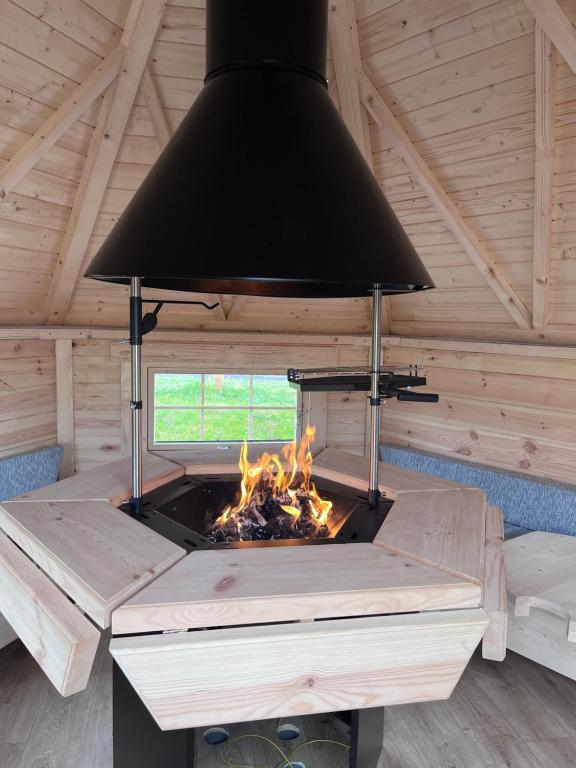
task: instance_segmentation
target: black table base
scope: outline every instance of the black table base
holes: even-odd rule
[[[114,661],[113,668],[113,742],[114,768],[193,768],[204,768],[195,764],[194,751],[194,729],[162,731],[155,722],[118,665]],[[351,725],[349,768],[376,768],[382,748],[384,728],[384,715],[382,707],[342,713],[342,718]]]

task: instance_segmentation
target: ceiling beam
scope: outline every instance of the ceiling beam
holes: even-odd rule
[[[160,100],[157,88],[148,65],[144,70],[140,84],[140,92],[144,100],[149,113],[155,131],[156,137],[161,149],[167,145],[172,135],[172,131],[162,104]]]
[[[361,71],[359,79],[363,102],[380,129],[386,134],[392,145],[402,158],[436,209],[442,216],[455,238],[463,248],[499,300],[520,328],[528,329],[532,326],[530,314],[519,296],[510,284],[500,268],[493,260],[444,189],[387,105],[366,73]]]
[[[329,34],[337,85],[340,110],[342,117],[372,172],[374,172],[368,113],[363,104],[358,79],[362,69],[359,39],[354,0],[331,0],[329,7]],[[389,299],[385,298],[382,303],[382,333],[388,333],[391,325],[391,308]],[[372,299],[369,299],[368,316],[372,319]]]
[[[121,42],[126,49],[121,71],[115,83],[109,86],[104,96],[74,202],[68,227],[65,234],[45,306],[45,321],[49,324],[63,324],[67,310],[81,270],[84,257],[94,226],[141,79],[164,10],[165,0],[132,0]]]
[[[330,41],[339,96],[341,115],[369,166],[373,171],[373,161],[370,143],[368,114],[362,104],[358,82],[358,76],[362,69],[355,11],[353,0],[334,0],[330,3],[329,22]]]
[[[15,154],[0,172],[0,199],[4,199],[26,175],[46,154],[54,145],[116,78],[121,67],[125,52],[123,44],[119,44],[97,66],[81,85],[65,100]]]
[[[537,24],[540,25],[565,60],[569,67],[576,73],[576,28],[569,17],[561,6],[558,0],[523,0],[536,20]]]
[[[550,274],[550,256],[552,236],[552,215],[555,131],[556,48],[542,27],[537,22],[535,30],[535,75],[536,79],[535,120],[536,147],[535,156],[534,242],[533,263],[533,327],[539,329],[545,328],[547,322],[548,301]]]

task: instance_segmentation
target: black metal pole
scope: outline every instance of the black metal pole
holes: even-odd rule
[[[370,408],[371,417],[370,426],[370,476],[368,498],[371,509],[379,505],[380,496],[378,470],[379,466],[380,424],[380,417],[381,397],[380,390],[381,368],[381,323],[382,301],[382,287],[376,284],[373,288],[373,308],[371,354],[371,375]]]
[[[141,515],[142,509],[142,396],[141,371],[142,319],[141,278],[132,276],[130,288],[130,334],[131,356],[131,430],[132,472],[132,495],[129,502],[133,513]]]

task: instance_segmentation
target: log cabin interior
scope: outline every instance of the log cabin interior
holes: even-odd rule
[[[570,768],[576,759],[576,0],[132,0],[0,0],[0,768]]]

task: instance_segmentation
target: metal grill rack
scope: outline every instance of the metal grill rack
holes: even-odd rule
[[[302,392],[371,392],[371,376],[372,372],[370,368],[352,367],[343,368],[288,369],[287,376],[290,386]],[[438,402],[438,395],[430,393],[423,393],[411,391],[413,387],[425,386],[427,382],[426,377],[422,375],[419,366],[411,366],[404,367],[382,366],[380,370],[380,398],[385,399],[396,398],[401,401]]]

